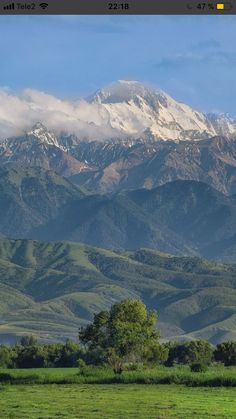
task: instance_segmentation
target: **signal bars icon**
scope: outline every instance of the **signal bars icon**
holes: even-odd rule
[[[3,7],[3,10],[15,10],[15,3],[10,3],[12,4],[9,4]]]
[[[8,4],[4,6],[3,5],[3,10],[15,10],[15,3],[10,3],[12,4]],[[50,5],[47,3],[40,3],[39,6],[44,10]]]

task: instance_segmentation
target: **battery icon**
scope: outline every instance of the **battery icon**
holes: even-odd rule
[[[217,3],[216,7],[218,11],[219,10],[227,10],[225,11],[231,10],[233,6],[232,7],[232,3]]]

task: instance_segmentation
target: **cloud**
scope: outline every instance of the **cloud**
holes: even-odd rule
[[[10,136],[19,135],[32,127],[35,123],[39,122],[43,123],[46,127],[55,131],[55,132],[66,131],[73,133],[81,137],[91,139],[101,139],[105,137],[116,137],[121,134],[112,128],[109,122],[109,115],[107,111],[98,104],[92,104],[82,100],[75,102],[66,101],[40,91],[28,89],[17,95],[5,88],[0,88],[0,140]]]
[[[194,65],[194,66],[199,65],[203,65],[210,64],[222,66],[235,65],[236,63],[236,52],[228,52],[220,51],[216,50],[211,52],[210,54],[206,52],[196,52],[188,51],[190,52],[179,53],[169,57],[168,56],[163,58],[156,63],[156,68],[171,68],[184,67]]]

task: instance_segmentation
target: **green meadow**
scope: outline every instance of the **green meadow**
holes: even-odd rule
[[[124,385],[120,384],[116,385],[54,385],[50,385],[18,385],[2,386],[0,392],[0,411],[1,418],[33,419],[60,418],[82,418],[86,419],[93,418],[109,419],[114,418],[143,418],[147,419],[156,418],[181,418],[221,418],[232,419],[236,417],[235,388],[193,388],[180,385],[144,385],[132,384]]]
[[[34,419],[55,418],[82,418],[86,419],[93,418],[109,419],[114,418],[143,418],[148,419],[189,418],[236,418],[236,367],[226,367],[219,365],[211,366],[205,373],[191,373],[189,366],[177,366],[169,368],[163,366],[137,371],[125,371],[120,375],[114,374],[110,368],[100,367],[88,367],[81,371],[77,368],[13,369],[0,369],[0,418]]]
[[[189,387],[234,387],[234,391],[236,396],[236,367],[225,367],[221,365],[210,366],[205,373],[199,372],[200,373],[191,372],[190,367],[186,365],[179,365],[170,368],[163,366],[159,366],[151,368],[145,368],[134,371],[125,371],[121,374],[115,374],[111,368],[107,367],[86,366],[82,371],[77,368],[51,368],[29,369],[0,369],[0,385],[19,385],[23,384],[32,385],[36,384],[40,385],[55,384],[61,385],[65,384],[127,384],[149,384],[153,385],[158,384],[172,384],[185,385]]]

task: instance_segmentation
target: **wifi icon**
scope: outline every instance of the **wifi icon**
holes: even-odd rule
[[[49,5],[50,4],[45,3],[41,3],[40,6],[44,11]]]

